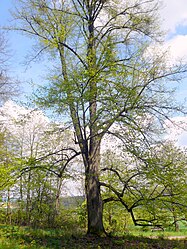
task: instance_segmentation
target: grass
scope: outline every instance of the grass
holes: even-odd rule
[[[132,235],[137,236],[150,237],[154,237],[156,236],[161,237],[165,237],[176,236],[180,237],[181,236],[186,236],[187,238],[187,230],[185,226],[180,228],[180,231],[176,232],[177,231],[167,229],[164,231],[155,231],[157,232],[153,231],[152,233],[151,229],[147,230],[148,231],[143,231],[141,227],[134,227],[134,226],[129,229],[131,236]]]
[[[111,237],[100,238],[88,236],[84,236],[82,231],[74,231],[72,234],[72,231],[65,229],[34,229],[27,227],[10,226],[6,226],[0,225],[0,249],[173,249],[183,249],[187,248],[187,240],[174,240],[164,239],[164,237],[156,232],[153,234],[158,236],[158,238],[150,238],[146,237],[144,232],[143,236],[139,234],[135,235],[127,235],[119,237]]]

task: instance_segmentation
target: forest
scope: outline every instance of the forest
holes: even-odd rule
[[[0,165],[0,248],[42,248],[180,248],[186,248],[187,244],[187,152],[185,146],[179,146],[176,141],[169,136],[171,129],[181,131],[186,129],[186,124],[176,117],[186,117],[186,104],[175,98],[175,86],[186,78],[187,64],[182,60],[173,61],[170,56],[169,49],[164,47],[164,35],[159,25],[158,17],[161,1],[153,0],[69,0],[65,1],[49,0],[17,0],[11,13],[15,24],[2,28],[9,32],[19,32],[35,42],[28,60],[33,63],[37,60],[46,60],[52,68],[46,72],[43,84],[37,85],[26,103],[19,101],[21,94],[21,85],[19,81],[10,76],[6,63],[9,58],[5,31],[1,33],[0,46]]]

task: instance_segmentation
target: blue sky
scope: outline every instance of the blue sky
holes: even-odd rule
[[[10,68],[9,66],[10,73],[14,78],[18,78],[22,83],[22,90],[25,95],[26,95],[31,92],[31,87],[30,82],[33,81],[38,83],[39,85],[42,80],[42,71],[44,70],[44,66],[40,61],[40,65],[39,63],[32,63],[28,65],[24,64],[27,60],[28,56],[32,50],[33,41],[27,37],[26,37],[22,35],[17,32],[8,32],[6,36],[8,40],[8,49],[10,50],[11,58],[9,62]],[[10,12],[11,9],[13,9],[15,1],[9,0],[1,0],[0,3],[0,26],[4,26],[9,25],[14,22]]]
[[[160,23],[163,29],[168,31],[166,46],[170,46],[172,55],[176,58],[181,57],[185,58],[187,61],[187,0],[163,0],[163,3],[161,13],[161,21]],[[32,41],[25,37],[15,32],[12,32],[8,34],[9,45],[11,50],[12,57],[10,63],[10,71],[13,76],[19,78],[23,82],[22,86],[25,93],[32,92],[28,82],[32,80],[38,84],[42,84],[42,70],[44,74],[45,67],[44,63],[41,67],[41,64],[33,63],[27,68],[24,64],[25,59],[31,50]],[[13,2],[16,2],[16,0],[0,0],[0,26],[6,25],[11,23],[12,18],[9,11],[13,6]],[[178,99],[184,99],[187,95],[187,79],[185,79],[180,86],[177,95]],[[183,135],[180,135],[181,143],[187,145],[187,132]],[[186,122],[187,124],[187,117]]]

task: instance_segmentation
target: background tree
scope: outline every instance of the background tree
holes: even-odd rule
[[[107,151],[107,156],[104,156],[102,165],[103,177],[104,182],[100,184],[106,187],[103,192],[103,202],[107,204],[108,202],[119,203],[125,208],[124,215],[127,210],[131,216],[133,223],[140,226],[153,226],[164,227],[175,226],[175,229],[178,229],[178,222],[184,220],[185,222],[185,214],[187,209],[186,200],[187,197],[185,193],[186,185],[186,151],[180,149],[169,143],[163,144],[153,147],[152,150],[144,151],[141,154],[134,151],[132,155],[125,151],[124,155],[121,151],[121,156],[112,151]],[[123,217],[121,214],[120,219]]]
[[[73,139],[71,131],[65,130],[62,134],[63,125],[50,123],[47,117],[40,111],[21,107],[11,101],[7,101],[0,109],[0,118],[2,125],[1,165],[0,169],[1,175],[1,182],[0,186],[2,190],[2,196],[9,196],[9,200],[16,205],[16,212],[12,221],[20,224],[53,226],[62,206],[61,204],[62,192],[65,196],[66,190],[65,181],[70,180],[72,185],[72,180],[78,176],[78,172],[75,172],[75,166],[79,162],[72,161],[71,167],[65,168],[70,159],[78,156],[72,143]]]
[[[13,80],[8,74],[8,62],[10,59],[10,53],[8,49],[9,48],[8,43],[6,39],[6,37],[4,33],[0,32],[0,102],[2,105],[2,101],[3,102],[9,98],[13,98],[12,97],[17,95],[19,90],[18,87],[18,83],[15,79]]]
[[[65,114],[71,123],[75,133],[75,141],[78,143],[85,169],[85,189],[87,202],[88,220],[88,233],[97,234],[102,234],[104,230],[102,218],[103,212],[103,203],[100,188],[105,185],[100,183],[100,152],[102,139],[109,133],[124,141],[124,148],[129,148],[131,140],[137,137],[143,137],[146,147],[158,134],[159,129],[154,130],[156,122],[158,127],[173,111],[182,111],[179,107],[172,102],[170,92],[167,87],[168,82],[180,80],[186,70],[182,64],[172,65],[168,63],[166,53],[158,50],[156,42],[159,42],[161,36],[158,25],[158,1],[154,0],[142,1],[83,0],[77,1],[72,0],[66,1],[31,0],[27,1],[21,0],[14,14],[17,27],[13,28],[29,35],[36,38],[38,46],[37,56],[48,51],[55,64],[54,74],[49,78],[49,84],[38,95],[38,104],[53,108],[60,114]],[[140,121],[144,120],[148,116],[155,120],[145,127]],[[121,125],[123,132],[115,131],[111,128],[117,125]],[[131,194],[128,198],[134,198]]]

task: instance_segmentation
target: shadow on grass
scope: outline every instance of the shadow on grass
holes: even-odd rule
[[[187,249],[187,240],[172,240],[160,238],[150,238],[131,236],[130,235],[122,237],[104,237],[102,238],[90,236],[84,236],[80,234],[73,235],[69,230],[68,232],[63,229],[64,228],[56,230],[33,229],[25,227],[26,228],[0,226],[1,231],[0,232],[1,237],[0,242],[0,249],[20,249],[24,248],[35,249],[95,249],[157,249]]]
[[[187,241],[183,240],[175,240],[161,239],[163,238],[157,239],[145,238],[141,237],[129,236],[120,237],[104,238],[99,238],[91,237],[85,236],[87,237],[77,238],[72,238],[70,241],[71,245],[70,243],[67,247],[65,246],[64,248],[73,248],[71,249],[77,248],[84,249],[88,248],[99,249],[99,248],[106,249],[137,249],[175,249],[186,249],[187,247]]]

